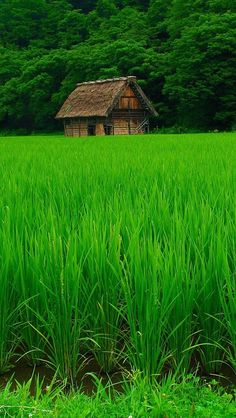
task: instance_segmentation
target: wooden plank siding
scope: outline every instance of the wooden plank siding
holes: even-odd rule
[[[114,112],[109,120],[97,121],[95,124],[95,135],[100,136],[106,135],[105,130],[105,126],[107,123],[112,127],[111,134],[118,135],[123,135],[136,134],[138,126],[141,124],[145,116],[145,113],[136,113],[132,115],[122,113],[121,114]],[[73,137],[88,136],[88,127],[91,123],[90,120],[78,121],[71,119],[64,123],[65,136],[69,137]],[[142,129],[140,133],[145,132]]]
[[[128,86],[120,99],[116,108],[119,109],[141,109],[142,107],[142,106],[138,99],[135,95],[133,91],[130,86]]]
[[[88,130],[87,126],[88,124],[86,120],[82,121],[77,119],[67,119],[69,120],[65,120],[64,125],[65,132],[65,136],[78,137],[83,136],[87,136],[88,134]]]

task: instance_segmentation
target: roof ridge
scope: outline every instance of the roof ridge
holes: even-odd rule
[[[101,84],[109,82],[124,81],[131,80],[136,81],[136,76],[129,76],[125,77],[119,77],[107,79],[101,80],[90,81],[81,83],[77,83],[77,86],[86,85],[97,84]]]

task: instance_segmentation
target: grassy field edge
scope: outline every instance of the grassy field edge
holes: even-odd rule
[[[176,383],[170,379],[158,386],[151,386],[144,380],[139,380],[133,384],[124,386],[124,393],[121,394],[110,391],[108,387],[104,387],[98,382],[97,392],[91,397],[79,392],[75,392],[65,395],[62,388],[52,389],[52,387],[48,387],[47,392],[43,394],[40,384],[37,386],[35,396],[31,396],[30,391],[31,381],[21,385],[12,393],[10,389],[11,385],[10,382],[5,389],[0,392],[0,416],[18,418],[33,417],[84,418],[88,417],[105,418],[111,417],[124,418],[143,418],[148,417],[152,418],[165,417],[195,417],[216,418],[224,417],[228,418],[236,416],[236,402],[233,394],[226,393],[213,379],[212,382],[202,382],[198,379],[190,376],[183,379],[181,383]]]

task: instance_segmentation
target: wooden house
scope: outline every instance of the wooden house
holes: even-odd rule
[[[134,76],[125,77],[94,81],[77,84],[76,88],[69,96],[56,116],[57,119],[62,119],[64,123],[65,136],[115,135],[116,134],[135,134],[149,132],[149,116],[153,115],[157,116],[157,113],[152,105],[138,84]]]

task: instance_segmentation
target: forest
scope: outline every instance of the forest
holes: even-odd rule
[[[60,106],[77,83],[90,80],[132,75],[136,75],[140,85],[154,104],[159,114],[158,120],[152,124],[162,129],[174,129],[181,132],[190,131],[236,130],[236,2],[231,0],[0,0],[0,130],[2,134],[12,132],[22,134],[38,132],[58,131],[63,127],[53,118]]]

